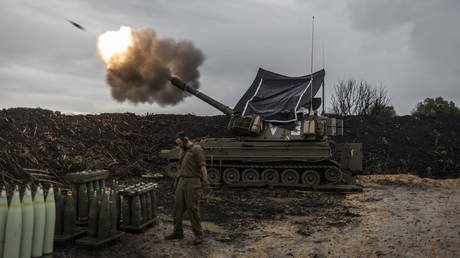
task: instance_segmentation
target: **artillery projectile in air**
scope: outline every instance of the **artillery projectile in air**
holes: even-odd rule
[[[77,28],[83,31],[86,31],[86,29],[81,25],[73,21],[69,20],[67,20],[68,22]]]

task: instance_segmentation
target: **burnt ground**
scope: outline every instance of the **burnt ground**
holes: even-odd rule
[[[213,190],[203,199],[201,211],[206,240],[202,246],[194,246],[189,243],[193,238],[189,222],[185,221],[185,240],[164,241],[163,237],[172,231],[172,198],[167,189],[170,185],[162,183],[159,208],[160,224],[141,234],[125,234],[120,242],[99,250],[89,250],[78,248],[57,249],[55,257],[249,257],[459,257],[460,250],[460,179],[440,180],[423,179],[410,175],[374,175],[370,176],[359,176],[358,181],[366,187],[362,193],[351,193],[347,194],[280,189],[222,190]]]
[[[86,169],[104,168],[110,170],[114,177],[122,179],[139,176],[151,172],[160,172],[164,162],[158,156],[161,149],[170,148],[174,146],[174,135],[183,129],[191,138],[212,137],[231,137],[226,129],[228,120],[225,116],[168,115],[156,114],[137,115],[130,113],[116,113],[92,115],[66,115],[48,110],[24,108],[13,108],[0,110],[0,176],[5,181],[19,183],[33,182],[38,180],[22,169],[29,168],[45,170],[60,175]],[[364,174],[409,173],[423,177],[436,178],[460,178],[460,139],[459,135],[460,121],[459,117],[425,117],[403,116],[394,118],[374,117],[345,117],[345,136],[333,140],[340,142],[362,142],[364,154]]]

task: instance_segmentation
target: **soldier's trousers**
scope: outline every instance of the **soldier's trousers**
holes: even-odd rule
[[[183,228],[182,224],[184,212],[185,214],[186,210],[191,221],[192,229],[196,236],[202,236],[202,229],[200,221],[200,210],[199,203],[202,193],[202,187],[201,183],[200,178],[185,178],[181,177],[178,182],[177,187],[175,193],[175,200],[174,223],[174,232],[178,234],[183,234]]]

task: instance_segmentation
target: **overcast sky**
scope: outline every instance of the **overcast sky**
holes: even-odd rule
[[[441,96],[460,105],[460,1],[456,0],[328,0],[299,1],[291,0],[235,0],[231,1],[199,0],[88,1],[44,0],[40,1],[2,0],[0,11],[0,108],[19,107],[38,107],[70,113],[130,112],[142,113],[193,113],[201,115],[214,115],[220,112],[191,96],[174,107],[161,107],[155,104],[142,104],[120,103],[111,98],[110,87],[106,84],[104,65],[97,57],[96,44],[98,35],[108,30],[117,30],[123,25],[137,29],[151,26],[159,36],[190,40],[205,53],[206,59],[201,67],[201,90],[232,108],[251,83],[259,67],[290,76],[305,75],[310,69],[311,29],[311,17],[315,15],[315,50],[314,69],[318,70],[325,66],[327,102],[334,85],[340,80],[353,78],[386,88],[398,115],[408,114],[423,98]],[[69,24],[67,18],[85,26],[87,31],[81,31]]]

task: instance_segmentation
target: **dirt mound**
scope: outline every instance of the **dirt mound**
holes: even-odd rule
[[[191,138],[212,137],[231,137],[226,128],[229,119],[224,116],[208,116],[149,114],[140,116],[130,113],[116,113],[93,115],[63,115],[59,112],[40,109],[14,108],[0,111],[0,175],[8,180],[30,181],[34,180],[21,168],[32,168],[53,171],[58,175],[86,169],[101,168],[109,169],[115,177],[138,176],[147,172],[159,171],[164,164],[158,155],[160,150],[174,146],[174,134],[184,129]],[[373,174],[387,174],[410,173],[424,177],[441,178],[453,178],[460,177],[460,139],[459,135],[460,120],[449,117],[419,117],[406,116],[391,118],[345,118],[345,136],[334,140],[344,142],[362,142],[364,147],[364,173]]]
[[[460,120],[456,117],[446,116],[432,117],[402,116],[393,118],[371,117],[367,118],[349,117],[344,119],[345,135],[336,141],[345,142],[363,142],[365,172],[371,174],[389,174],[410,173],[424,177],[439,178],[455,178],[460,177],[460,130]]]
[[[151,114],[140,116],[129,113],[120,113],[92,115],[65,115],[47,110],[39,109],[16,108],[0,111],[0,172],[14,178],[28,180],[21,168],[31,168],[55,171],[59,174],[94,168],[108,168],[116,177],[138,176],[147,172],[157,171],[163,161],[158,156],[160,149],[172,147],[174,143],[174,135],[181,130],[185,130],[189,136],[193,138],[225,136],[227,120],[222,116],[202,117],[191,115],[159,115]]]

